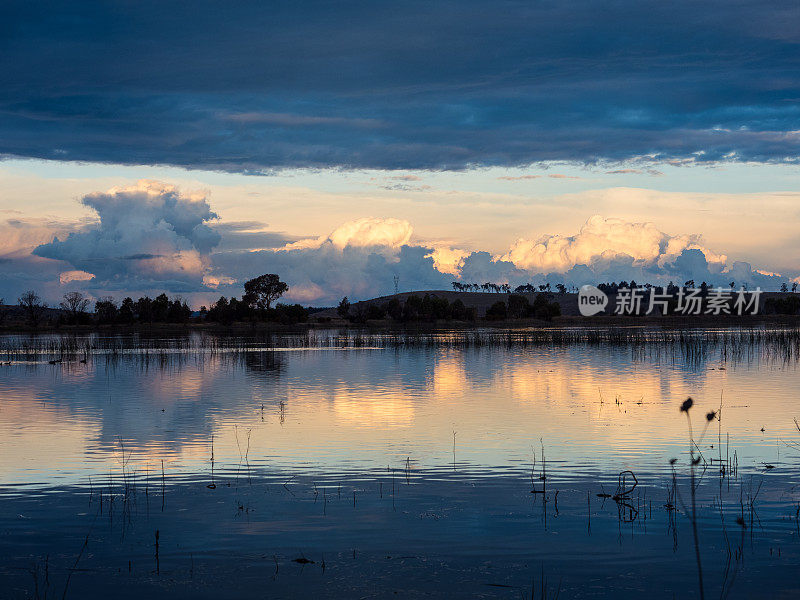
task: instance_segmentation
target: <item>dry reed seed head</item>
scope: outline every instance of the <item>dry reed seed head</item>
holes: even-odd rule
[[[671,464],[669,465],[674,465],[676,463],[677,459],[675,458],[671,458],[669,462]]]
[[[709,421],[709,422],[715,419],[717,413],[715,412],[717,411],[710,411],[706,416],[707,421]]]
[[[682,403],[680,410],[682,412],[687,412],[688,414],[689,409],[693,406],[694,400],[690,397]]]

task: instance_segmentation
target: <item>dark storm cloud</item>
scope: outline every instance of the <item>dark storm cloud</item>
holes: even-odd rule
[[[796,161],[800,150],[800,80],[800,9],[795,2],[472,2],[276,2],[266,3],[80,2],[64,3],[4,2],[0,14],[0,154],[132,164],[163,164],[253,172],[289,167],[461,168],[472,165],[518,165],[545,160],[600,161],[650,156],[656,159]]]

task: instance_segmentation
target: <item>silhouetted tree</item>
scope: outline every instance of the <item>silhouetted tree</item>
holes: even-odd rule
[[[187,322],[191,315],[191,311],[186,302],[179,298],[170,301],[167,316],[167,321],[173,323],[183,323]]]
[[[152,305],[152,320],[156,322],[166,322],[168,317],[169,307],[170,301],[166,294],[162,293],[153,300]]]
[[[24,313],[29,324],[35,327],[38,325],[42,318],[46,309],[46,304],[43,303],[39,295],[34,290],[28,290],[19,297],[18,302]]]
[[[464,304],[460,299],[456,299],[449,307],[450,317],[451,319],[463,321],[470,320],[470,314]]]
[[[560,304],[550,301],[550,294],[544,293],[536,294],[532,307],[532,311],[531,311],[536,318],[550,321],[552,318],[561,314]]]
[[[378,320],[383,319],[386,315],[386,310],[380,305],[374,303],[368,305],[366,311],[366,319],[371,320]]]
[[[412,294],[406,298],[403,308],[402,320],[407,321],[414,321],[420,319],[422,312],[422,299],[418,296]]]
[[[293,304],[291,305],[279,303],[268,312],[268,319],[285,324],[293,324],[307,321],[308,317],[308,310],[299,304]]]
[[[232,315],[227,297],[221,296],[211,307],[208,312],[207,319],[215,322],[224,323],[230,323],[232,320]]]
[[[516,294],[512,294],[508,296],[508,303],[507,310],[509,318],[523,318],[527,316],[530,310],[530,304],[527,298],[524,296]]]
[[[117,317],[118,312],[117,307],[112,297],[104,297],[98,299],[95,304],[95,314],[99,324],[111,324],[115,322]]]
[[[240,300],[232,296],[229,300],[229,309],[232,316],[232,320],[239,321],[243,321],[255,318],[254,310],[251,304],[244,300]],[[267,318],[269,313],[265,310],[263,310],[261,316]]]
[[[507,309],[506,304],[502,301],[498,301],[491,305],[487,310],[484,317],[488,320],[504,320],[507,316]]]
[[[63,299],[59,305],[61,309],[67,312],[69,321],[73,323],[78,323],[85,314],[87,308],[90,302],[80,291],[73,291],[64,294]]]
[[[273,302],[281,296],[289,289],[287,284],[281,281],[277,274],[265,274],[245,282],[244,287],[245,293],[242,299],[245,303],[251,306],[255,306],[263,310],[268,310]]]
[[[435,295],[426,294],[423,298],[422,311],[422,315],[426,320],[433,321],[445,319],[449,318],[450,314],[449,309],[450,308],[449,303],[446,298],[439,297]]]
[[[351,305],[349,301],[347,296],[344,296],[340,302],[337,308],[337,314],[342,318],[348,319]]]
[[[403,307],[398,298],[395,297],[388,301],[384,306],[386,313],[393,319],[398,321],[402,318],[403,312]]]
[[[153,300],[146,296],[138,298],[134,305],[134,311],[139,321],[149,323],[153,322]]]
[[[123,299],[118,312],[118,319],[120,323],[126,324],[130,324],[134,322],[136,318],[135,307],[134,301],[129,296]]]

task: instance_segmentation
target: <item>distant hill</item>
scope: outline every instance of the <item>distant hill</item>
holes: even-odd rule
[[[493,304],[499,301],[507,302],[509,294],[504,292],[465,292],[446,290],[418,290],[389,295],[352,303],[350,312],[357,312],[359,308],[363,309],[372,304],[382,304],[396,298],[403,304],[406,298],[412,295],[423,297],[427,294],[445,299],[451,303],[459,298],[467,308],[475,308],[478,317],[484,317],[487,309]],[[578,316],[577,294],[570,293],[562,294],[550,291],[551,300],[561,305],[562,314]],[[311,315],[312,319],[327,318],[338,318],[336,307],[322,310]],[[532,304],[538,293],[523,293],[518,295],[525,296]]]
[[[466,292],[446,290],[416,290],[378,297],[367,300],[351,303],[351,314],[366,309],[369,305],[376,304],[381,305],[396,297],[402,304],[412,294],[423,298],[426,294],[445,299],[450,303],[458,299],[468,308],[474,308],[478,317],[483,318],[488,308],[493,304],[499,301],[507,303],[509,294],[505,292]],[[527,298],[531,305],[538,293],[548,293],[551,302],[559,303],[562,317],[587,319],[580,315],[578,308],[578,293],[560,293],[552,291],[550,292],[522,293],[518,294]],[[760,308],[763,312],[764,304],[769,300],[784,299],[800,296],[791,292],[762,292],[760,300]],[[312,314],[309,320],[314,321],[332,319],[338,319],[336,307],[321,310]],[[606,314],[596,318],[608,318],[614,309],[612,296],[612,305],[607,309]],[[646,298],[641,305],[647,306]]]

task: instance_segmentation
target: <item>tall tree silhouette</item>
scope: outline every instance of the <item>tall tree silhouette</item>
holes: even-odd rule
[[[272,303],[285,293],[289,289],[287,284],[281,281],[277,274],[265,274],[245,282],[244,287],[245,293],[242,300],[251,306],[256,306],[261,309],[269,309]]]
[[[42,303],[40,296],[34,290],[28,290],[19,297],[18,302],[20,306],[23,310],[29,323],[33,326],[37,326],[39,323],[46,309],[46,304]]]

